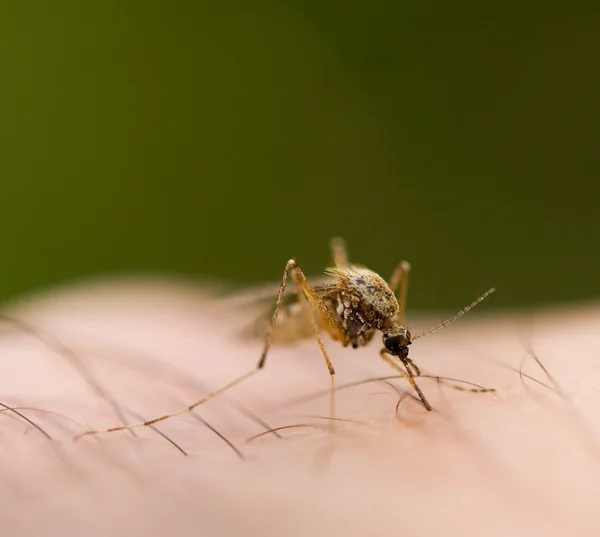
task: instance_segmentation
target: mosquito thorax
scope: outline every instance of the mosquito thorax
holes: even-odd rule
[[[344,307],[357,313],[369,324],[378,330],[378,326],[394,316],[399,310],[399,305],[395,296],[384,279],[374,272],[366,268],[352,266],[344,269],[331,269],[326,271],[338,279],[337,289],[338,293],[338,299],[343,303]]]
[[[381,330],[381,327],[386,326],[399,310],[398,301],[386,282],[376,273],[366,268],[353,266],[341,268],[328,269],[327,273],[335,277],[337,281],[333,291],[329,296],[333,303],[331,308],[339,325],[345,332],[344,345],[351,345],[355,348],[366,345],[372,338],[376,330]]]

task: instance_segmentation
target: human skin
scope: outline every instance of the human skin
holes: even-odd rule
[[[412,344],[410,356],[425,372],[469,381],[498,390],[497,394],[460,392],[424,377],[418,382],[435,411],[429,412],[409,396],[396,408],[400,392],[412,393],[405,380],[393,380],[394,386],[375,381],[337,391],[335,421],[327,420],[329,376],[315,340],[272,349],[265,369],[195,411],[230,441],[238,452],[190,413],[155,424],[187,453],[187,457],[149,428],[86,436],[72,440],[83,431],[121,425],[115,407],[132,423],[170,412],[196,400],[254,367],[261,352],[261,341],[243,336],[256,311],[241,299],[212,299],[205,290],[176,282],[127,281],[74,286],[16,304],[6,312],[44,333],[34,336],[7,320],[0,338],[0,402],[12,407],[35,407],[21,412],[44,429],[52,440],[9,411],[3,412],[0,433],[0,517],[3,535],[244,535],[511,535],[597,535],[600,528],[600,422],[597,411],[600,400],[600,308],[595,306],[566,307],[525,314],[488,314],[485,303],[459,321]],[[326,339],[339,389],[348,383],[396,374],[378,356],[379,340],[364,349],[345,349]],[[414,335],[440,318],[413,319],[409,308],[408,323]],[[259,420],[273,427],[303,425],[249,439],[265,431]]]

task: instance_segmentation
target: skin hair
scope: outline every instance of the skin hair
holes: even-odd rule
[[[600,527],[597,510],[600,469],[600,359],[600,306],[565,307],[528,314],[490,315],[482,309],[411,346],[411,356],[423,371],[420,384],[434,410],[426,412],[405,380],[389,378],[395,374],[378,356],[379,342],[354,350],[324,341],[336,371],[336,422],[329,432],[328,411],[329,376],[315,340],[271,348],[269,366],[228,392],[182,416],[134,431],[73,438],[82,431],[121,425],[114,403],[129,422],[152,418],[194,400],[251,368],[261,353],[261,341],[244,336],[255,311],[235,298],[215,300],[204,290],[173,282],[95,282],[59,290],[12,305],[6,312],[68,345],[80,363],[16,326],[5,323],[0,334],[0,402],[27,417],[53,439],[5,407],[0,414],[0,516],[4,535],[287,535],[487,535],[596,535]],[[470,384],[427,378],[429,373],[497,389],[497,394],[457,391],[449,383],[471,390]],[[439,321],[440,317],[416,318],[408,311],[407,325],[415,334]],[[82,373],[82,363],[95,385]]]

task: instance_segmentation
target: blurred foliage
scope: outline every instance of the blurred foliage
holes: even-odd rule
[[[599,98],[600,4],[505,3],[276,0],[259,2],[147,1],[58,1],[4,2],[0,8],[2,195],[0,218],[3,253],[0,298],[85,275],[138,271],[189,276],[210,275],[240,283],[278,280],[288,257],[295,256],[308,274],[318,274],[329,263],[328,238],[340,234],[347,239],[352,258],[388,276],[401,258],[412,262],[411,304],[421,307],[456,307],[493,284],[499,287],[492,304],[505,306],[599,298],[600,254],[597,240],[600,157]]]

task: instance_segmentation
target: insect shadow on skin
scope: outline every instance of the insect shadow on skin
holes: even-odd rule
[[[490,289],[449,319],[414,337],[404,324],[405,309],[410,265],[405,261],[400,262],[394,271],[389,283],[373,271],[363,266],[349,263],[343,239],[333,238],[331,245],[335,266],[326,270],[329,280],[312,286],[295,260],[291,258],[286,264],[270,324],[259,361],[255,367],[212,393],[177,411],[143,422],[101,430],[91,430],[78,435],[75,439],[88,435],[121,431],[148,426],[191,411],[244,381],[265,367],[279,313],[282,307],[289,277],[296,284],[295,292],[303,315],[309,320],[330,376],[330,417],[334,419],[335,370],[331,362],[321,336],[321,332],[327,332],[331,338],[344,346],[360,347],[369,344],[377,332],[381,332],[383,347],[379,353],[382,359],[410,383],[425,408],[429,411],[433,409],[414,379],[422,374],[420,369],[408,356],[412,342],[436,331],[459,318],[485,299],[494,289]],[[399,300],[395,295],[399,289]]]

